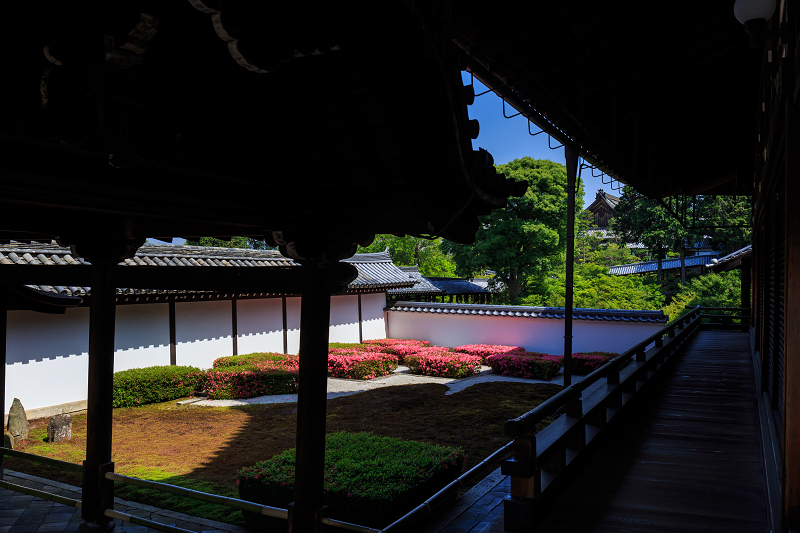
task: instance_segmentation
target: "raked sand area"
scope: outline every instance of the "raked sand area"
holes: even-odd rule
[[[447,395],[459,392],[470,386],[480,383],[499,381],[531,383],[541,383],[563,385],[564,381],[563,372],[550,380],[525,379],[492,374],[489,366],[482,366],[480,373],[470,377],[458,379],[418,375],[409,373],[408,367],[399,366],[393,373],[387,376],[370,380],[358,380],[335,378],[328,378],[327,399],[350,395],[382,387],[402,385],[434,383],[447,385],[448,389]],[[297,402],[297,394],[263,396],[246,399],[224,400],[189,400],[181,403],[193,403],[193,405],[214,407],[277,403],[292,403]],[[584,376],[573,376],[573,382],[580,381]]]

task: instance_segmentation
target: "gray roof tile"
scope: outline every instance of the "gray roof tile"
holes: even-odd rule
[[[392,312],[409,312],[447,314],[497,316],[510,316],[528,318],[540,318],[563,319],[565,315],[565,308],[557,308],[476,304],[427,303],[396,301],[388,305],[386,310]],[[594,320],[657,323],[666,322],[667,318],[662,311],[630,310],[598,309],[591,309],[575,308],[573,312],[573,318],[577,320]]]
[[[650,261],[646,262],[613,266],[609,268],[609,274],[616,275],[645,274],[643,273],[656,272],[658,269],[658,261]],[[685,266],[689,267],[704,266],[718,255],[715,253],[685,257]],[[667,270],[680,269],[680,258],[662,259],[662,269]]]

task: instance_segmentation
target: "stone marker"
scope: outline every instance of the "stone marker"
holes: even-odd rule
[[[9,414],[7,429],[8,432],[19,441],[27,438],[29,434],[29,424],[23,407],[19,399],[14,398]]]
[[[17,439],[16,439],[7,432],[4,432],[4,438],[3,447],[6,448],[10,449],[14,449],[15,446],[17,442]]]
[[[60,414],[51,418],[48,425],[48,441],[52,443],[71,439],[71,432],[72,418],[70,414]]]

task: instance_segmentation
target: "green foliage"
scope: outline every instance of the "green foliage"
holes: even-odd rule
[[[257,352],[255,353],[221,357],[214,360],[212,364],[212,368],[217,368],[243,366],[251,366],[259,362],[264,362],[283,361],[291,359],[296,359],[297,356],[270,352]]]
[[[619,202],[615,209],[615,214],[610,223],[611,229],[626,243],[640,242],[646,247],[654,252],[658,258],[663,258],[668,250],[680,245],[689,234],[673,216],[655,200],[649,198],[637,192],[631,187],[625,186]]]
[[[342,349],[361,348],[365,346],[361,343],[329,343],[329,351],[333,349]]]
[[[272,249],[265,241],[241,236],[233,236],[228,240],[224,240],[212,237],[201,237],[198,241],[187,240],[185,244],[195,246],[221,247],[230,248],[238,248],[262,250],[267,250]]]
[[[603,239],[595,231],[598,227],[593,223],[594,219],[592,212],[584,211],[576,216],[574,257],[576,264],[591,262],[592,257],[594,252],[600,249],[603,245]]]
[[[464,461],[462,449],[431,445],[426,443],[375,436],[369,433],[353,433],[339,432],[327,435],[325,453],[324,502],[329,508],[331,518],[372,527],[384,527],[409,511],[458,476]],[[261,504],[285,508],[293,499],[296,454],[293,448],[237,472],[237,482],[241,499]],[[286,523],[245,512],[246,524],[252,528],[266,528],[270,531],[285,531]]]
[[[741,307],[741,282],[739,269],[718,274],[712,273],[697,277],[688,282],[664,309],[665,314],[667,314],[670,322],[688,312],[685,306],[724,307]]]
[[[592,252],[587,262],[596,265],[607,267],[624,264],[640,263],[641,259],[634,255],[630,249],[624,245],[612,243],[608,243],[600,246]]]
[[[113,407],[130,407],[166,401],[191,395],[202,384],[203,374],[199,369],[188,366],[155,366],[144,368],[135,368],[114,373],[113,382]]]
[[[358,253],[375,252],[382,252],[388,247],[393,261],[396,265],[405,266],[419,265],[420,272],[423,276],[436,277],[454,277],[456,268],[455,264],[448,254],[441,248],[442,238],[427,239],[410,236],[399,236],[388,234],[378,234],[373,243],[368,246],[358,248]]]
[[[509,198],[507,206],[481,218],[481,226],[476,234],[476,242],[472,245],[458,245],[447,243],[443,245],[452,255],[460,275],[471,277],[487,270],[494,270],[498,279],[507,287],[509,298],[513,299],[528,294],[541,294],[548,275],[564,262],[567,212],[566,171],[564,166],[555,162],[524,157],[499,166],[498,171],[513,179],[528,182],[529,187],[524,196]],[[584,194],[579,189],[577,202]]]
[[[744,196],[735,197],[731,196],[699,196],[696,200],[696,210],[695,221],[696,225],[715,226],[744,226],[742,227],[712,228],[702,230],[711,237],[715,245],[721,249],[723,254],[731,253],[749,244],[751,227],[750,214],[750,206],[751,198]]]
[[[593,264],[576,265],[573,278],[573,304],[575,308],[653,310],[660,309],[665,301],[658,284],[636,276],[619,276],[609,275],[607,267]],[[517,300],[516,305],[536,305],[562,308],[565,304],[566,287],[566,276],[563,270],[550,285],[546,295],[535,295]]]

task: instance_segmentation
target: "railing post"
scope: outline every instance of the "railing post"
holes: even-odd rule
[[[646,361],[646,352],[645,347],[640,348],[642,349],[637,350],[635,357],[636,362],[642,362]]]
[[[501,462],[501,474],[511,476],[511,493],[504,501],[504,530],[521,533],[531,531],[536,523],[538,503],[537,499],[541,494],[541,474],[536,462],[536,439],[530,430],[514,439],[513,457]]]
[[[663,347],[663,336],[659,334],[655,341],[655,347]]]

